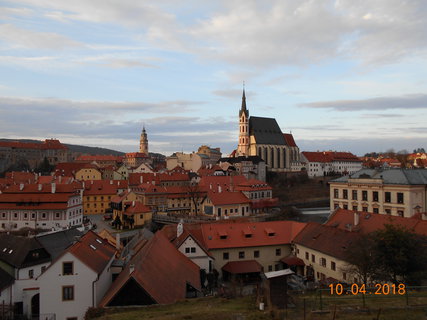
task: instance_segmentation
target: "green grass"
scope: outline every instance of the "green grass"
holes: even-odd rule
[[[285,310],[272,310],[260,311],[257,309],[254,297],[248,297],[233,299],[228,299],[212,297],[187,300],[171,305],[158,305],[136,308],[116,308],[108,309],[106,314],[96,319],[101,320],[142,320],[146,319],[167,320],[257,320],[277,319],[308,320],[369,320],[376,319],[380,308],[379,320],[411,320],[426,319],[426,311],[425,307],[419,308],[396,308],[395,302],[391,300],[377,300],[378,304],[373,304],[369,306],[369,310],[361,310],[360,304],[350,299],[341,299],[334,301],[325,301],[323,313],[312,312],[310,303],[307,303],[306,314],[304,319],[303,307],[299,304],[297,308]],[[312,297],[307,297],[308,301]]]

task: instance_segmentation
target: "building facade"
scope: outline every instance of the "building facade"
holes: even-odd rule
[[[349,176],[346,176],[330,181],[330,209],[334,210],[338,208],[399,216],[406,217],[411,217],[418,213],[423,213],[427,211],[427,169],[363,169]]]

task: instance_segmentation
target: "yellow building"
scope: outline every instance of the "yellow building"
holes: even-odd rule
[[[330,182],[330,207],[332,211],[338,208],[399,216],[406,217],[411,217],[415,214],[427,211],[427,169],[386,169],[382,170],[378,169],[363,169],[349,176],[345,176],[337,179]]]
[[[101,180],[102,178],[102,174],[101,172],[95,165],[91,164],[86,164],[83,168],[79,169],[75,174],[75,178],[80,181],[93,180]]]
[[[152,210],[148,207],[144,205],[139,201],[136,201],[136,194],[131,191],[125,191],[120,194],[112,198],[111,203],[111,207],[113,211],[113,225],[117,228],[124,229],[130,228],[141,227],[152,219]]]
[[[88,215],[93,214],[104,214],[109,211],[111,199],[115,196],[120,192],[127,189],[127,181],[123,180],[93,180],[89,181],[85,181],[83,196],[83,202],[84,214]]]

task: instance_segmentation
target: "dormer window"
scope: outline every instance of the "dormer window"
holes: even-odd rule
[[[270,228],[266,228],[265,231],[268,236],[271,237],[275,236],[275,232],[274,230]]]

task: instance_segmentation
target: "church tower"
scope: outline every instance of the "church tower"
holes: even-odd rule
[[[239,111],[239,141],[237,151],[237,156],[248,156],[249,154],[249,112],[246,107],[246,103],[245,90],[243,87],[242,103],[241,108]]]
[[[148,141],[147,134],[145,128],[145,126],[143,126],[143,129],[140,138],[140,148],[139,152],[142,153],[146,154],[148,157]]]

